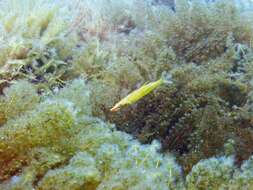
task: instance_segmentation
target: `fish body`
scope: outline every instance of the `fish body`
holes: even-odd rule
[[[172,82],[164,77],[163,77],[158,80],[154,82],[151,82],[147,84],[145,84],[138,89],[135,90],[120,101],[116,104],[115,105],[114,107],[109,110],[113,112],[117,111],[123,106],[132,104],[136,102],[151,92],[159,86],[165,83],[170,83]],[[171,78],[169,75],[169,79]]]

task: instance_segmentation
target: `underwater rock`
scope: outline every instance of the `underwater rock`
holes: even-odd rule
[[[253,137],[253,87],[252,83],[253,69],[252,27],[253,17],[249,13],[252,3],[248,2],[224,0],[208,2],[204,0],[189,1],[185,0],[172,1],[168,0],[147,1],[131,0],[58,1],[28,0],[18,0],[8,1],[2,0],[0,4],[0,99],[0,189],[9,190],[48,190],[57,189],[74,190],[85,189],[89,190],[124,189],[162,190],[241,189],[251,190],[253,175],[252,171]],[[132,105],[127,105],[117,112],[110,112],[110,108],[117,102],[131,92],[146,83],[158,80],[164,72],[171,73],[173,82],[171,85],[162,85],[151,93]]]

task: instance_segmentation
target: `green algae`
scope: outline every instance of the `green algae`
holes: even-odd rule
[[[252,185],[252,145],[253,141],[252,82],[253,67],[252,34],[252,15],[245,9],[225,0],[212,3],[206,3],[199,0],[189,3],[185,0],[176,2],[174,11],[163,5],[154,5],[150,2],[124,1],[111,1],[106,4],[100,0],[95,0],[96,5],[82,1],[72,3],[26,0],[0,3],[3,12],[0,13],[0,156],[0,188],[8,190],[91,189],[148,189],[181,189],[191,190],[212,189],[250,189]],[[171,73],[173,80],[173,85],[161,87],[137,103],[117,113],[108,111],[112,105],[145,82],[157,80],[163,71]],[[22,3],[26,5],[25,14]]]

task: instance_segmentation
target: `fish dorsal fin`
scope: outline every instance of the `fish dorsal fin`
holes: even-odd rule
[[[140,89],[148,85],[150,82],[146,82],[142,84],[138,89]]]
[[[148,84],[150,82],[144,82],[143,84],[139,83],[136,85],[137,90],[138,89]]]

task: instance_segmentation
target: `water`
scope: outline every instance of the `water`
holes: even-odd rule
[[[164,0],[145,1],[135,0],[80,0],[70,1],[0,0],[0,7],[0,190],[19,190],[76,190],[80,189],[95,190],[131,189],[140,190],[155,190],[242,189],[249,190],[253,189],[252,158],[253,128],[252,83],[253,69],[252,28],[253,24],[252,1],[244,0],[229,1],[181,0],[174,1]],[[164,74],[172,77],[170,83],[161,83],[151,90],[153,82],[158,81]],[[110,110],[116,103],[119,109]]]

